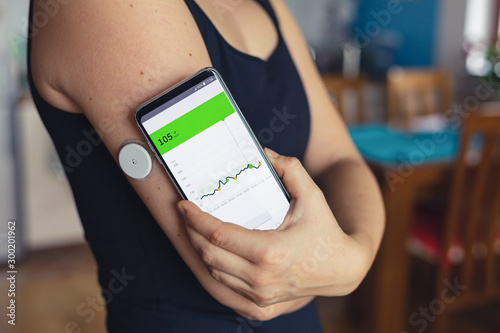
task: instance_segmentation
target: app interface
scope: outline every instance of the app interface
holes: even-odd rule
[[[281,224],[289,208],[289,203],[286,197],[249,133],[243,121],[233,107],[222,86],[214,75],[142,117],[141,123],[187,198],[196,204],[203,210],[226,222],[232,222],[250,229],[274,229]]]

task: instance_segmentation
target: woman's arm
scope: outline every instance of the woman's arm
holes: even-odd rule
[[[229,223],[224,223],[200,211],[195,205],[188,202],[180,202],[180,209],[188,223],[188,234],[193,245],[198,251],[214,278],[263,307],[273,304],[287,304],[291,306],[303,301],[303,297],[318,295],[329,296],[345,295],[353,291],[363,279],[372,263],[382,237],[385,217],[380,193],[376,181],[356,150],[340,117],[330,100],[328,93],[312,60],[307,46],[293,18],[282,0],[270,0],[277,13],[283,35],[300,75],[308,98],[311,115],[311,132],[303,168],[299,161],[270,153],[270,159],[293,199],[291,208],[283,224],[275,231],[260,232],[247,230]]]
[[[97,130],[110,153],[116,160],[121,146],[128,139],[144,140],[134,121],[133,112],[138,105],[211,64],[205,45],[190,11],[182,0],[103,1],[91,0],[79,1],[75,0],[60,6],[58,14],[50,19],[44,27],[40,28],[32,42],[32,69],[36,88],[49,103],[68,112],[83,113]],[[148,179],[139,181],[128,179],[183,259],[206,290],[218,301],[245,316],[255,319],[265,319],[282,310],[274,310],[284,305],[262,308],[212,278],[188,240],[184,221],[176,210],[176,203],[181,199],[162,167],[156,167]],[[35,12],[42,9],[35,7]]]
[[[380,243],[385,223],[385,217],[379,188],[371,172],[362,159],[354,146],[343,121],[331,101],[329,94],[311,57],[309,50],[300,30],[293,17],[283,0],[270,0],[277,13],[282,32],[305,88],[311,112],[311,133],[305,158],[304,166],[322,190],[341,227],[346,233],[363,239],[373,259]]]

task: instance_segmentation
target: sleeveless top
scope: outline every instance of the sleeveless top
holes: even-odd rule
[[[95,130],[84,115],[65,112],[52,106],[41,97],[33,83],[30,60],[31,44],[28,40],[28,75],[34,101],[44,124],[51,136],[72,189],[87,241],[98,264],[98,276],[107,310],[107,327],[110,332],[182,332],[322,332],[314,302],[300,310],[265,322],[254,322],[240,316],[211,297],[201,286],[149,212],[105,147]],[[302,158],[308,141],[310,121],[307,99],[299,76],[279,30],[277,19],[271,5],[265,0],[257,1],[270,16],[278,30],[279,40],[277,47],[267,61],[239,52],[225,41],[202,10],[193,0],[185,0],[202,35],[213,65],[221,74],[237,103],[262,144],[282,154]],[[84,321],[92,320],[93,310],[91,306],[77,308],[77,313]],[[33,14],[33,3],[31,3],[30,20]]]

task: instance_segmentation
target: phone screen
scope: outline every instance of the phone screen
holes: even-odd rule
[[[283,186],[219,75],[214,69],[206,69],[152,101],[147,103],[136,111],[136,119],[144,134],[182,196],[198,205],[201,209],[226,222],[232,222],[247,228],[264,230],[277,228],[282,222],[289,208],[289,198]]]

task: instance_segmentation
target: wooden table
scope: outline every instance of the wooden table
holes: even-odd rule
[[[407,308],[407,303],[409,292],[409,254],[406,249],[406,241],[409,235],[409,229],[412,218],[412,212],[416,202],[430,188],[447,180],[451,176],[453,155],[455,151],[452,144],[449,148],[449,158],[441,158],[435,161],[430,161],[417,165],[410,164],[413,169],[401,168],[405,163],[398,163],[387,161],[377,161],[375,152],[370,150],[369,145],[364,147],[361,140],[357,140],[354,134],[353,139],[355,143],[360,143],[359,149],[364,156],[369,156],[368,163],[379,181],[384,199],[386,211],[386,227],[381,247],[373,266],[364,284],[361,298],[357,298],[355,306],[363,312],[356,317],[366,323],[366,332],[383,333],[395,333],[406,332],[409,321],[409,312]],[[385,154],[378,154],[380,159],[384,158]],[[457,141],[456,135],[453,140]]]

